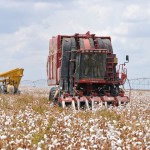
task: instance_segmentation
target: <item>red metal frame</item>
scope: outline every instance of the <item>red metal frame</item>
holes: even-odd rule
[[[61,54],[62,56],[61,49],[61,39],[64,38],[69,38],[74,37],[78,39],[81,38],[83,38],[85,48],[78,48],[78,52],[80,52],[84,53],[87,49],[91,51],[93,51],[93,53],[97,51],[102,51],[99,53],[106,53],[106,52],[111,54],[112,53],[105,49],[98,49],[96,42],[95,44],[94,43],[95,48],[90,48],[90,44],[88,38],[95,38],[95,43],[97,38],[106,39],[110,39],[111,42],[111,38],[108,36],[95,36],[94,34],[90,34],[89,32],[85,34],[75,34],[71,36],[65,35],[59,35],[55,37],[52,37],[51,41],[50,39],[50,44],[49,48],[51,51],[51,53],[49,53],[49,56],[47,64],[48,64],[49,67],[52,62],[51,70],[50,68],[47,68],[48,79],[48,85],[55,85],[59,84],[59,79],[60,81],[59,74],[58,76],[60,70],[61,64]],[[83,82],[90,82],[90,80],[92,84],[93,82],[100,83],[106,83],[111,84],[109,83],[115,84],[113,83],[123,84],[125,79],[121,78],[120,81],[113,81],[115,80],[110,81],[96,80],[95,81],[91,79],[86,79],[80,81]],[[116,57],[116,54],[112,54],[113,57]],[[52,80],[51,83],[49,80]],[[55,63],[54,65],[54,61],[56,61]],[[106,66],[107,68],[109,67],[107,66]],[[56,69],[53,68],[57,67],[56,68]],[[113,60],[112,63],[113,65]],[[55,74],[54,72],[55,69]],[[49,73],[50,72],[52,73]],[[127,75],[127,72],[126,73]]]
[[[128,69],[124,68],[123,64],[119,65],[119,71],[115,74],[112,69],[116,66],[113,65],[115,65],[114,61],[116,57],[116,54],[106,49],[99,49],[98,47],[98,43],[97,38],[105,39],[109,39],[111,43],[111,38],[108,36],[95,36],[95,34],[91,34],[88,32],[85,34],[75,34],[70,36],[66,35],[59,35],[55,37],[52,37],[51,41],[50,39],[49,54],[47,61],[47,68],[48,84],[49,86],[54,85],[59,85],[60,77],[61,60],[62,54],[62,48],[61,50],[62,44],[62,39],[65,38],[72,38],[72,37],[76,39],[76,41],[80,41],[77,39],[82,38],[84,43],[84,48],[80,48],[78,43],[77,46],[77,53],[103,53],[107,54],[107,59],[108,59],[112,60],[106,63],[106,75],[110,78],[104,79],[93,79],[89,78],[83,79],[81,79],[77,82],[83,84],[86,83],[90,84],[97,83],[104,85],[110,84],[115,85],[115,84],[122,85],[123,85],[127,77],[127,70]],[[108,101],[112,98],[108,98],[109,96],[109,94],[104,97],[99,98],[103,101]],[[91,48],[89,38],[92,38],[94,42],[94,48]],[[77,83],[75,76],[74,78],[74,82],[75,90],[76,90]],[[114,77],[114,76],[119,77],[119,75],[121,72],[121,77],[119,80],[115,80]],[[68,101],[75,100],[71,98],[73,97],[66,96]],[[120,98],[120,100],[125,101],[128,99],[126,98]],[[115,98],[112,100],[115,101],[119,99],[119,97]],[[59,101],[63,101],[64,99],[59,97]],[[124,96],[124,93],[122,93],[118,96]]]

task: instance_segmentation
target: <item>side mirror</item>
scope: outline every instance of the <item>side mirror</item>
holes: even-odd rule
[[[129,55],[126,55],[126,62],[124,62],[124,66],[127,65],[125,64],[129,62]]]
[[[129,55],[126,55],[126,61],[129,62]]]

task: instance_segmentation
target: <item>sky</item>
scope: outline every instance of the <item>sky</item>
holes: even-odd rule
[[[88,31],[99,36],[111,36],[113,49],[117,55],[119,63],[124,63],[126,55],[129,55],[130,61],[126,66],[128,70],[128,79],[147,77],[150,77],[150,6],[150,0],[86,0],[0,0],[0,73],[16,68],[24,68],[24,73],[23,80],[31,80],[46,79],[46,67],[48,52],[49,39],[53,36],[60,34],[71,35],[78,33],[84,34]]]

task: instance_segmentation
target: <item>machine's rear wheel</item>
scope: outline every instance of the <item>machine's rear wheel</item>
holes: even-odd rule
[[[114,52],[113,51],[110,39],[107,39],[97,38],[98,43],[98,47],[102,49],[106,49],[110,51],[110,52]]]

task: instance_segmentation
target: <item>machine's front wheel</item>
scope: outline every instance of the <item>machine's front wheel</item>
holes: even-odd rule
[[[0,94],[4,93],[3,92],[2,88],[0,86]]]
[[[49,95],[49,101],[50,101],[54,100],[54,96],[56,91],[56,87],[52,87],[50,90]]]

